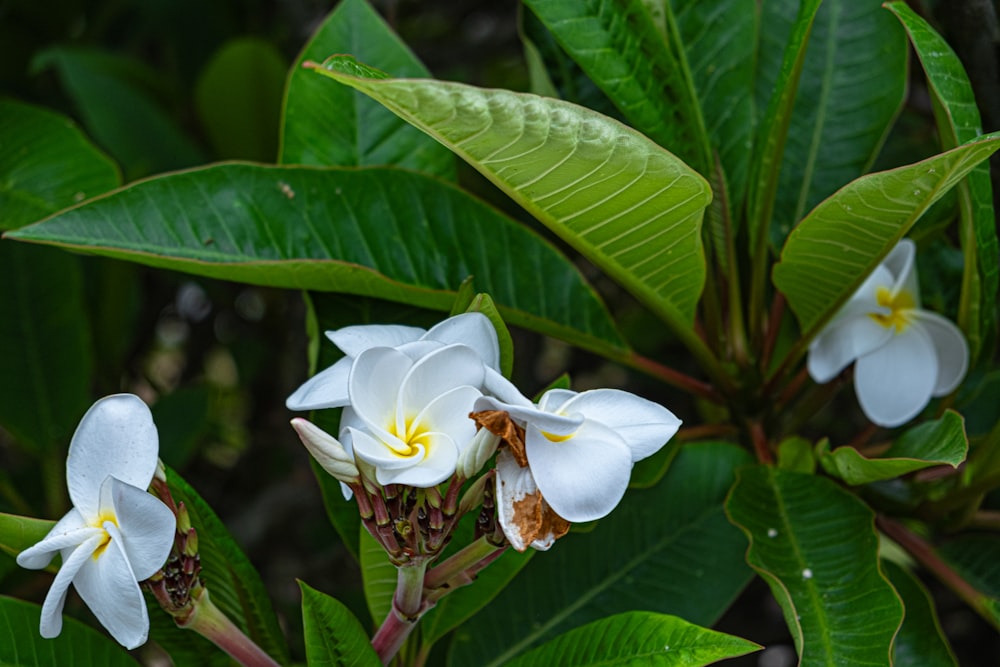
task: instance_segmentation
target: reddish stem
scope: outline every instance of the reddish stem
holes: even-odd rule
[[[281,667],[273,659],[251,640],[220,610],[211,601],[207,590],[196,603],[192,612],[182,627],[193,630],[212,642],[245,667]]]
[[[760,462],[766,464],[774,464],[774,457],[769,446],[768,440],[761,424],[755,420],[749,423],[749,429],[753,444],[754,450]]]
[[[680,428],[674,438],[675,440],[686,442],[717,437],[723,437],[730,436],[738,432],[737,428],[729,424],[708,424],[699,426]]]
[[[637,354],[633,354],[628,358],[634,366],[658,378],[671,385],[715,403],[722,403],[723,399],[718,392],[712,385],[677,371],[663,364]]]
[[[770,363],[780,328],[780,324],[785,310],[785,297],[779,291],[773,300],[767,324],[766,336],[763,342],[763,347],[761,361],[761,367],[765,373]]]

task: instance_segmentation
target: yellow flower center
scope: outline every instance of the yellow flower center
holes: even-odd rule
[[[563,442],[572,438],[575,433],[571,433],[566,435],[558,435],[542,431],[542,435],[547,439],[552,442]]]
[[[103,530],[103,534],[102,539],[92,555],[92,558],[96,561],[105,551],[111,540],[111,535],[104,527],[105,522],[110,522],[117,527],[118,525],[115,515],[108,511],[101,513],[92,525]]]
[[[880,306],[891,309],[888,314],[870,314],[873,319],[885,328],[895,328],[896,334],[901,333],[910,325],[909,313],[916,305],[914,298],[909,292],[902,290],[893,297],[890,290],[885,287],[878,287],[876,295],[877,301]]]
[[[422,423],[417,431],[414,426],[414,417],[406,417],[403,433],[398,432],[394,421],[388,425],[387,431],[398,439],[399,443],[392,442],[386,444],[390,450],[396,457],[405,459],[414,457],[420,453],[422,444],[425,451],[431,442],[427,434],[432,430]]]

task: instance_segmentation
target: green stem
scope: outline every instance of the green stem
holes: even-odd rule
[[[431,605],[424,603],[423,586],[428,560],[418,556],[397,568],[397,585],[393,600],[392,608],[373,638],[372,645],[384,665],[388,664],[399,651],[410,634],[416,627],[420,617]]]
[[[275,661],[250,639],[220,610],[211,602],[207,589],[194,606],[193,610],[182,627],[193,630],[215,644],[244,667],[279,667],[279,664]]]
[[[458,576],[462,575],[471,568],[475,567],[479,563],[505,547],[498,547],[488,542],[485,535],[468,545],[438,565],[427,572],[423,582],[423,588],[434,590],[450,583]]]

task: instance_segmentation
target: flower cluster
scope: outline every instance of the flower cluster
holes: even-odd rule
[[[853,362],[856,395],[864,413],[875,424],[887,427],[899,426],[916,416],[932,398],[947,395],[959,385],[968,368],[968,346],[958,326],[939,315],[922,309],[915,262],[916,247],[910,239],[899,242],[811,344],[807,364],[809,374],[818,383],[827,383]]]
[[[620,390],[604,389],[580,393],[560,389],[548,391],[536,406],[500,374],[500,354],[496,331],[486,316],[471,311],[448,319],[429,330],[398,326],[353,326],[326,334],[347,356],[306,383],[287,400],[288,408],[300,410],[344,406],[338,439],[299,418],[292,424],[317,461],[345,485],[345,494],[365,492],[364,504],[376,490],[374,514],[387,495],[378,490],[390,488],[389,498],[397,498],[394,485],[429,490],[451,479],[453,490],[478,473],[498,445],[494,489],[486,490],[497,499],[496,518],[508,542],[520,551],[530,546],[545,550],[575,522],[595,520],[609,513],[624,496],[633,464],[660,449],[677,431],[680,421],[664,407]],[[445,519],[456,510],[444,498]]]

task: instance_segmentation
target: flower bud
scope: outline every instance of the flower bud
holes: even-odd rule
[[[457,466],[457,474],[465,479],[470,479],[478,473],[496,450],[500,438],[485,428],[480,428],[473,438],[460,454]]]
[[[320,465],[325,470],[333,477],[346,484],[358,484],[360,474],[353,457],[349,454],[338,440],[302,417],[291,420],[291,424],[299,436],[301,441]]]

